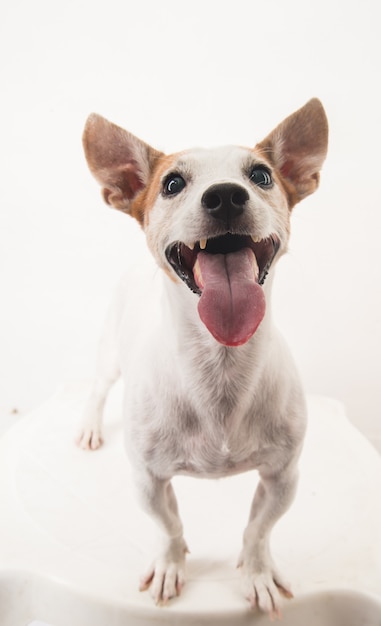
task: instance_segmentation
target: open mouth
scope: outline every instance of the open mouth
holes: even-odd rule
[[[258,274],[257,281],[259,285],[263,285],[272,263],[278,251],[280,244],[278,237],[275,234],[265,239],[259,239],[246,235],[236,235],[228,233],[228,234],[214,238],[200,240],[191,248],[179,241],[175,242],[166,248],[166,256],[168,261],[178,275],[194,293],[201,295],[202,291],[195,280],[194,269],[199,252],[215,255],[228,255],[242,250],[246,248],[251,249],[254,254],[258,268]]]
[[[167,247],[166,254],[168,261],[178,275],[194,293],[200,296],[198,304],[198,312],[201,320],[217,341],[226,346],[239,346],[247,342],[256,331],[265,314],[265,297],[262,287],[281,242],[275,235],[261,240],[250,236],[227,234],[214,238],[201,240],[192,246],[178,241]]]

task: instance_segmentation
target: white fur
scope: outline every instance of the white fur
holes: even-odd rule
[[[79,443],[83,448],[97,448],[101,442],[102,410],[108,390],[121,372],[125,383],[124,413],[126,446],[135,474],[142,505],[156,520],[162,530],[163,541],[151,566],[142,579],[141,590],[149,587],[156,603],[163,603],[180,592],[184,581],[186,545],[171,482],[175,474],[190,474],[197,477],[217,478],[248,470],[258,470],[260,478],[245,531],[239,563],[242,569],[244,592],[251,606],[275,614],[279,612],[280,594],[291,596],[289,587],[275,567],[270,551],[269,539],[272,527],[292,502],[297,484],[297,464],[304,436],[306,416],[305,402],[298,376],[287,348],[272,322],[270,302],[273,266],[264,286],[267,306],[265,317],[251,339],[241,347],[226,347],[215,340],[200,320],[197,310],[198,297],[169,268],[164,252],[169,243],[179,240],[189,244],[217,234],[220,226],[201,209],[201,196],[209,186],[218,182],[237,182],[249,192],[249,201],[241,222],[242,231],[264,238],[275,232],[281,243],[278,257],[287,249],[289,214],[286,193],[278,183],[270,191],[254,187],[245,174],[247,162],[261,158],[249,149],[229,147],[212,150],[193,150],[178,156],[168,169],[181,173],[188,183],[183,192],[171,198],[165,197],[158,190],[144,226],[149,246],[158,265],[164,269],[144,278],[137,274],[124,281],[114,303],[101,345],[96,381],[87,407]]]

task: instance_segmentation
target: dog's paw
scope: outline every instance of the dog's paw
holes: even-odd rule
[[[185,556],[188,550],[183,538],[174,545],[164,553],[157,558],[145,574],[141,577],[139,591],[146,591],[149,587],[152,598],[157,605],[166,605],[170,599],[180,595],[182,589],[185,583]]]
[[[288,583],[284,581],[277,571],[272,568],[260,571],[253,571],[242,564],[243,589],[245,597],[248,601],[252,609],[256,609],[269,614],[272,619],[281,618],[281,612],[282,596],[288,599],[294,598],[292,592]]]
[[[101,430],[98,428],[85,427],[77,435],[75,439],[76,445],[84,450],[96,450],[102,445],[103,441]]]

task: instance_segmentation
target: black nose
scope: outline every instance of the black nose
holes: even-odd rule
[[[202,197],[202,205],[211,216],[228,224],[235,218],[243,213],[246,203],[249,199],[249,195],[245,188],[233,183],[220,183],[212,186],[206,190]]]

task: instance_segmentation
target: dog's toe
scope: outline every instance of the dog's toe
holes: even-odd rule
[[[292,599],[293,595],[287,584],[283,582],[277,574],[275,575],[270,571],[259,573],[243,573],[243,580],[244,594],[252,609],[256,609],[269,614],[273,619],[281,617],[281,612],[282,596]]]
[[[150,588],[150,593],[156,605],[164,605],[168,603],[168,601],[180,594],[185,581],[184,572],[181,568],[178,568],[177,564],[172,563],[165,567],[156,567],[143,576],[140,582],[139,590],[144,591]]]
[[[96,429],[87,429],[80,432],[77,436],[75,441],[78,446],[84,450],[91,450],[93,451],[97,449],[102,445],[103,441],[100,431]]]
[[[165,605],[174,597],[179,596],[185,583],[185,557],[186,547],[185,543],[182,539],[179,543],[179,549],[159,557],[153,564],[141,579],[139,588],[140,592],[149,589],[152,597],[156,605]]]
[[[180,595],[182,588],[184,584],[184,573],[180,567],[179,569],[176,565],[172,564],[167,570],[165,575],[165,579],[163,585],[163,601],[166,602],[170,599],[176,596]]]

